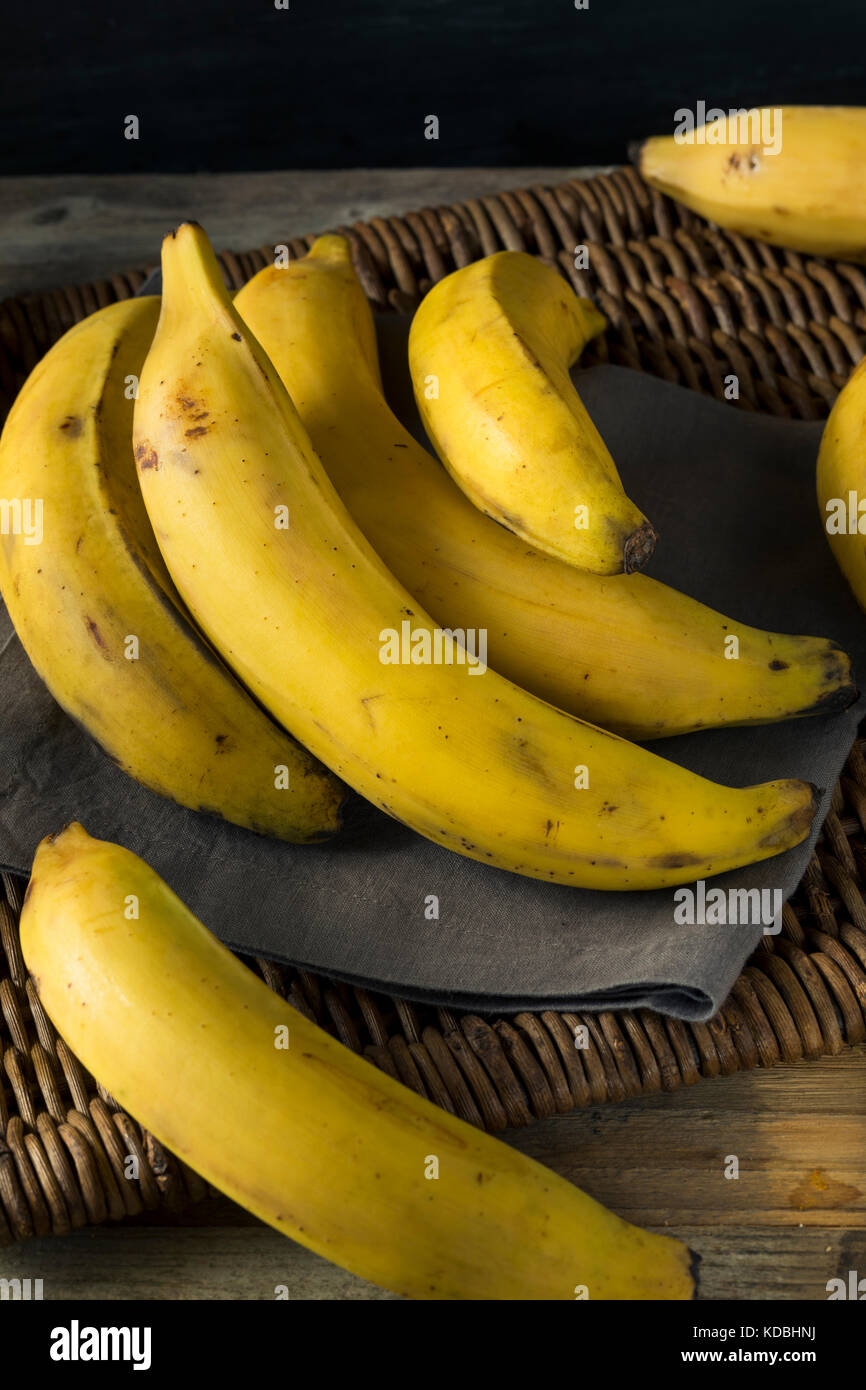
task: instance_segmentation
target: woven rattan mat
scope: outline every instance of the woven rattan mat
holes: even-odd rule
[[[592,296],[609,319],[609,332],[586,361],[610,360],[724,399],[725,376],[737,374],[740,407],[801,419],[822,419],[866,346],[866,274],[863,269],[778,251],[712,227],[646,187],[632,170],[622,170],[588,179],[522,190],[338,229],[351,238],[357,271],[376,310],[411,311],[431,284],[461,264],[503,248],[526,250],[555,264],[579,293]],[[686,1085],[737,1070],[835,1053],[866,1038],[866,742],[854,746],[812,861],[785,913],[781,935],[765,937],[715,1019],[690,1025],[646,1011],[576,1015],[550,1012],[491,1018],[420,1006],[261,961],[254,963],[269,985],[372,1063],[472,1123],[495,1131],[573,1108]],[[56,1233],[162,1206],[179,1209],[209,1192],[202,1180],[137,1126],[88,1075],[46,1018],[23,964],[16,925],[24,883],[6,876],[0,910],[0,1245],[36,1234]],[[105,280],[12,299],[0,304],[0,409],[4,416],[27,373],[68,327],[99,307],[137,291],[148,267]],[[272,246],[221,257],[228,279],[237,288],[274,256]],[[292,255],[305,255],[313,236],[288,242]],[[575,1049],[574,1032],[583,1023],[590,1047]],[[123,1174],[129,1154],[138,1158],[138,1179]]]

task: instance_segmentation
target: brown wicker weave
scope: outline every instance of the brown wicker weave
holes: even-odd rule
[[[594,297],[611,327],[599,351],[612,360],[723,398],[725,376],[738,376],[741,406],[799,418],[822,418],[866,346],[866,274],[862,269],[781,252],[715,229],[648,189],[631,169],[341,228],[352,240],[357,269],[376,309],[411,310],[429,286],[458,265],[503,247],[528,250],[559,266],[579,292]],[[707,1024],[685,1024],[647,1011],[590,1014],[528,1013],[488,1019],[409,1003],[260,961],[255,964],[271,987],[381,1069],[474,1124],[496,1131],[574,1108],[677,1087],[739,1070],[835,1053],[866,1038],[866,741],[855,743],[816,851],[777,937],[765,937],[715,1018]],[[210,1191],[201,1179],[138,1127],[90,1077],[47,1020],[22,961],[17,926],[23,882],[6,875],[0,911],[0,1243],[122,1217],[150,1207],[180,1208]],[[5,411],[30,368],[69,326],[102,305],[134,293],[145,276],[143,268],[105,281],[16,298],[0,304],[0,409]],[[237,288],[274,255],[271,248],[220,257],[231,283]],[[589,1031],[590,1047],[576,1050],[573,1030],[582,1023]],[[575,250],[589,247],[589,271],[574,269]],[[288,243],[293,256],[305,254],[312,237]],[[137,1178],[127,1175],[130,1155],[137,1160]]]

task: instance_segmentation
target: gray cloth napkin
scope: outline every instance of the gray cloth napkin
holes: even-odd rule
[[[415,999],[478,1009],[649,1007],[690,1019],[707,1019],[719,1007],[761,934],[761,927],[676,925],[672,890],[609,895],[531,881],[454,855],[356,800],[342,841],[315,847],[289,847],[178,807],[128,780],[51,699],[30,666],[4,611],[0,617],[0,698],[7,713],[0,734],[0,863],[26,872],[40,837],[77,818],[93,835],[119,841],[147,859],[202,920],[230,946]],[[860,673],[866,669],[866,625],[837,571],[819,523],[813,480],[820,426],[759,417],[630,370],[603,366],[576,375],[584,399],[619,464],[625,486],[662,534],[649,572],[750,625],[833,637],[850,652]],[[655,751],[717,781],[741,786],[779,776],[799,776],[828,789],[809,843],[761,865],[713,879],[712,886],[781,888],[787,898],[802,875],[863,710],[859,707],[840,715],[749,729],[710,731],[655,743]],[[404,421],[423,439],[408,384],[405,320],[384,316],[378,324],[387,394]],[[438,920],[424,913],[429,895],[439,898]]]

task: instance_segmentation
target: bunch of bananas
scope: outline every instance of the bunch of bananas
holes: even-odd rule
[[[488,864],[559,883],[606,889],[656,889],[767,858],[802,841],[816,809],[813,787],[792,779],[741,789],[715,785],[627,741],[723,724],[769,721],[843,708],[854,696],[848,659],[831,641],[737,627],[739,660],[724,657],[731,620],[633,570],[649,558],[656,532],[623,490],[615,465],[572,384],[567,369],[604,320],[553,271],[526,254],[505,252],[457,271],[432,289],[412,325],[410,356],[419,405],[448,473],[399,425],[382,396],[372,315],[341,237],[322,237],[303,260],[263,270],[231,301],[203,229],[187,222],[163,243],[163,303],[145,299],[112,305],[72,329],[38,366],[21,391],[0,440],[0,486],[6,495],[43,499],[44,537],[38,546],[13,533],[0,550],[0,587],[23,643],[55,697],[132,776],[181,803],[282,838],[311,842],[336,831],[346,785],[435,842]],[[469,631],[485,633],[485,659],[470,657]]]
[[[262,271],[231,301],[203,230],[185,223],[163,245],[163,298],[111,305],[69,331],[26,382],[0,439],[0,489],[42,507],[43,535],[13,529],[0,546],[0,586],[24,646],[55,697],[130,775],[181,803],[285,840],[312,841],[336,832],[347,785],[432,840],[491,865],[560,883],[607,889],[659,888],[766,858],[802,841],[814,817],[814,788],[793,779],[740,790],[714,785],[628,741],[718,725],[769,721],[843,709],[854,697],[849,660],[831,641],[736,626],[739,660],[724,657],[732,620],[637,572],[654,547],[655,529],[623,491],[615,465],[572,384],[567,369],[604,321],[552,271],[530,257],[507,252],[458,271],[432,290],[411,328],[410,357],[420,410],[447,472],[399,424],[382,396],[373,319],[341,237],[322,237],[303,260]],[[161,1140],[227,1193],[310,1248],[394,1290],[420,1299],[690,1298],[695,1261],[682,1243],[632,1228],[553,1174],[432,1106],[354,1056],[269,991],[205,930],[142,860],[73,826],[39,846],[22,916],[22,948],[48,1014],[91,1072]],[[839,414],[830,457],[863,427],[856,411]],[[469,629],[490,635],[491,662],[469,649]]]

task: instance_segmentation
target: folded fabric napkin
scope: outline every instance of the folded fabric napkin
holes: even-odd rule
[[[94,835],[118,841],[145,858],[209,927],[231,946],[406,997],[483,1010],[649,1007],[693,1020],[709,1018],[723,1000],[761,934],[760,926],[677,925],[673,892],[600,893],[536,882],[460,857],[425,840],[357,799],[340,842],[311,847],[287,846],[176,806],[130,781],[55,704],[29,665],[4,609],[0,617],[0,698],[6,714],[0,734],[0,863],[26,873],[40,837],[77,818]],[[743,622],[771,629],[832,637],[852,654],[856,671],[866,671],[866,625],[831,557],[815,502],[814,467],[821,426],[757,416],[625,368],[601,367],[575,374],[581,394],[620,468],[625,486],[662,535],[648,572]],[[780,776],[800,776],[827,790],[810,841],[776,859],[711,880],[712,886],[793,890],[802,875],[863,711],[859,705],[843,714],[744,729],[709,731],[654,743],[654,751],[715,780],[741,786]],[[422,438],[405,366],[408,321],[383,315],[378,325],[387,395],[407,425]],[[431,919],[426,904],[435,894],[440,916]]]

